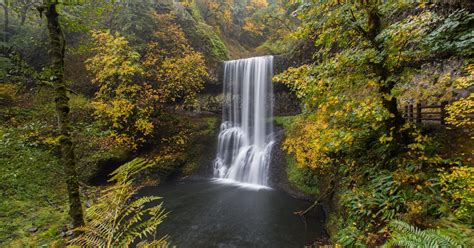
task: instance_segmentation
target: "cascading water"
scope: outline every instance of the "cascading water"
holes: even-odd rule
[[[227,61],[224,66],[224,91],[223,120],[218,140],[218,152],[214,164],[214,176],[244,183],[263,185],[268,185],[268,174],[271,150],[274,143],[272,119],[273,115],[272,99],[273,89],[271,81],[273,76],[273,56],[266,56],[246,59]]]

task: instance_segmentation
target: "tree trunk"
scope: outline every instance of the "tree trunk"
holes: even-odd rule
[[[29,9],[29,7],[26,7],[20,11],[20,26],[23,26],[25,24]]]
[[[58,120],[58,124],[61,132],[60,141],[62,159],[67,185],[69,201],[69,214],[72,220],[73,226],[76,228],[84,225],[82,205],[81,206],[80,192],[75,165],[74,149],[71,136],[71,128],[69,114],[70,110],[69,106],[68,89],[64,79],[64,67],[65,45],[65,41],[59,21],[59,15],[56,8],[56,4],[47,4],[45,9],[50,40],[50,56],[52,60],[52,65],[53,73],[52,82],[54,86],[55,96],[55,103]]]
[[[379,62],[373,64],[373,68],[376,75],[379,77],[378,90],[382,98],[382,103],[385,109],[390,113],[390,117],[386,121],[385,123],[389,131],[394,131],[394,133],[398,133],[400,130],[404,122],[404,120],[401,114],[398,109],[397,99],[393,96],[392,96],[391,92],[394,87],[396,82],[392,79],[390,79],[390,72],[386,65],[386,55],[384,55],[383,59]],[[376,6],[368,8],[368,28],[367,35],[369,40],[375,45],[378,52],[382,54],[384,48],[382,44],[376,40],[376,36],[381,32],[381,22],[379,14]]]
[[[4,12],[4,20],[3,37],[3,42],[7,43],[8,41],[9,23],[9,15],[8,2],[9,1],[5,0],[3,4],[0,4],[3,8]]]

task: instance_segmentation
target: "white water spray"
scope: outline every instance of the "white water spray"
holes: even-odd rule
[[[227,61],[224,66],[224,92],[225,100],[223,108],[223,120],[218,140],[218,150],[217,157],[214,163],[214,173],[216,177],[249,184],[268,185],[268,172],[272,147],[274,143],[272,119],[273,115],[272,99],[273,89],[272,85],[273,69],[273,56],[265,56],[246,59]]]

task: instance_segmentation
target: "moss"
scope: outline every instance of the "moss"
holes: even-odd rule
[[[207,119],[206,117],[207,127],[209,127],[205,130],[210,134],[214,134],[216,130],[218,123],[219,119],[216,117],[208,117]]]
[[[287,169],[286,169],[289,182],[300,191],[307,195],[317,196],[319,193],[319,187],[311,173],[308,169],[298,167],[296,162],[294,158],[290,156],[287,156]]]
[[[285,40],[276,40],[278,41],[267,40],[262,44],[255,49],[257,54],[274,54],[274,55],[278,54],[282,54],[290,50],[290,48],[291,42],[289,42]]]
[[[283,128],[288,130],[291,126],[294,121],[298,116],[275,116],[274,119],[275,124],[282,126]]]
[[[140,174],[143,180],[148,179],[160,182],[175,178],[190,176],[199,172],[202,168],[211,164],[215,154],[215,143],[217,142],[218,124],[218,118],[213,116],[205,117],[182,115],[176,114],[167,118],[169,118],[164,126],[160,128],[161,140],[166,140],[166,142],[158,142],[152,150],[144,151],[140,154],[140,157],[157,161],[151,168]]]
[[[59,160],[57,138],[55,127],[57,120],[55,116],[54,105],[51,101],[49,90],[43,90],[33,96],[32,105],[28,104],[20,107],[1,108],[2,120],[0,128],[0,247],[34,247],[57,242],[63,242],[59,234],[68,223],[68,217],[67,194],[63,171]],[[71,116],[74,121],[74,139],[76,147],[80,178],[85,179],[93,172],[97,170],[97,166],[100,161],[107,158],[123,156],[124,150],[114,146],[108,138],[108,132],[90,116],[93,110],[88,99],[81,96],[72,96],[70,101],[72,109]],[[31,233],[27,230],[34,227],[39,229],[35,232]],[[32,97],[27,95],[20,98]]]
[[[290,154],[286,154],[286,165],[287,163],[286,171],[289,182],[297,189],[307,195],[316,196],[319,194],[320,190],[319,191],[320,186],[317,182],[316,177],[314,177],[310,169],[306,168],[302,168],[298,166],[294,157]],[[274,116],[274,123],[279,126],[286,130],[289,130],[294,122],[298,115],[293,116]]]
[[[337,236],[338,231],[339,233],[339,227],[343,222],[338,216],[335,212],[331,212],[328,217],[325,226],[326,230],[330,238],[331,236],[332,240],[332,243],[336,243],[335,237],[336,238]]]
[[[174,5],[175,10],[178,14],[178,22],[183,29],[193,48],[203,53],[209,66],[214,66],[215,63],[220,61],[227,60],[229,56],[227,48],[224,42],[214,29],[205,22],[195,1],[191,1],[186,8],[180,7],[180,5]]]
[[[67,195],[65,181],[60,169],[58,158],[49,152],[26,142],[20,129],[0,127],[0,135],[3,139],[0,143],[0,180],[1,196],[2,200],[0,206],[0,246],[13,247],[30,247],[43,245],[60,238],[57,233],[50,230],[67,224]],[[38,228],[37,232],[31,233],[27,230],[33,227]]]
[[[203,165],[210,164],[213,158],[213,148],[212,144],[214,144],[217,138],[218,124],[218,117],[207,117],[205,118],[197,118],[193,120],[193,129],[196,130],[193,134],[188,145],[188,149],[186,149],[186,162],[182,169],[182,173],[185,177],[193,174],[199,170]]]
[[[187,7],[191,9],[191,11],[190,11],[192,15],[197,21],[201,22],[205,22],[205,21],[201,14],[201,11],[200,11],[196,0],[193,0],[190,4],[189,2],[189,7]]]
[[[215,33],[213,29],[208,25],[202,22],[199,22],[197,26],[198,32],[200,37],[204,39],[201,39],[208,42],[206,50],[208,50],[213,58],[219,60],[227,60],[229,57],[229,53],[226,46],[222,40],[217,33]]]
[[[204,40],[208,41],[208,48],[206,49],[215,60],[227,60],[229,57],[229,53],[227,48],[224,42],[219,35],[215,32],[213,28],[207,24],[202,16],[198,6],[197,1],[193,0],[189,5],[191,14],[197,23],[197,31],[199,35],[202,38],[201,42]]]

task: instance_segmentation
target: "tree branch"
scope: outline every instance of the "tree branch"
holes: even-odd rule
[[[365,30],[359,25],[354,13],[352,10],[353,9],[349,9],[351,16],[351,20],[353,25],[355,26],[356,30],[360,32],[363,36],[365,38],[376,48],[378,49],[379,46],[375,40],[370,37],[368,31]]]
[[[328,196],[335,191],[333,190],[328,190],[327,192],[316,199],[312,205],[305,210],[301,211],[294,212],[293,214],[300,216],[304,216],[305,215],[314,208],[318,205],[320,205],[321,200],[322,200]]]
[[[273,15],[271,14],[268,15],[269,18],[274,19],[278,21],[283,24],[283,25],[288,31],[292,31],[291,27],[281,18]]]

